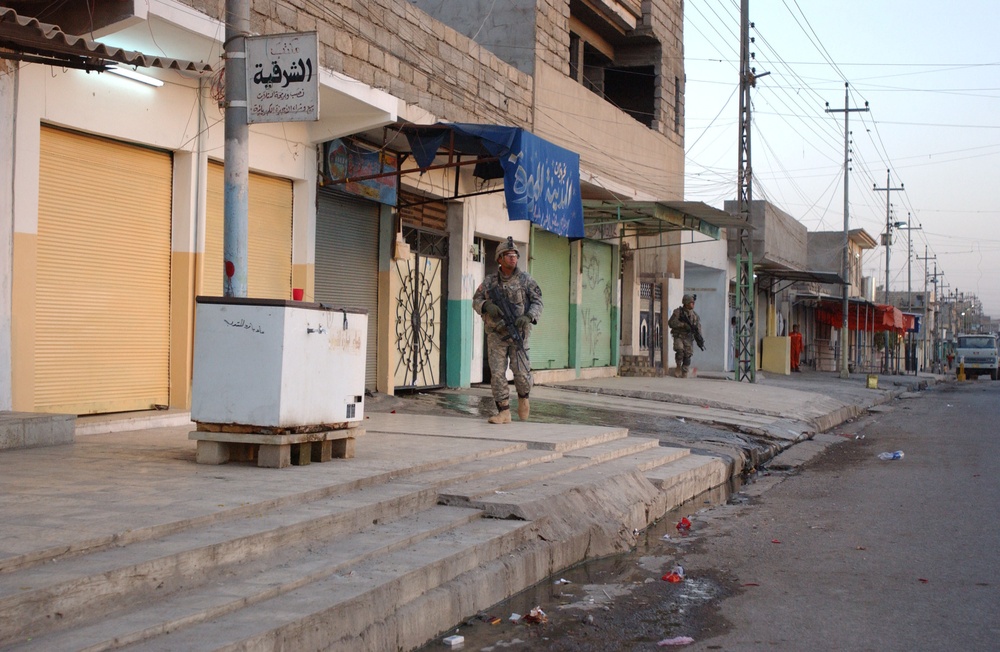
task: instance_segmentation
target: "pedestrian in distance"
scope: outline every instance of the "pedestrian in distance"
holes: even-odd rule
[[[705,350],[704,339],[701,333],[700,320],[694,309],[696,295],[685,294],[682,298],[682,305],[676,308],[667,322],[673,338],[673,348],[675,355],[676,369],[674,375],[679,378],[684,378],[688,376],[693,354],[693,346],[695,342],[703,352]]]
[[[524,422],[529,418],[530,408],[529,397],[533,382],[527,344],[532,326],[537,324],[542,312],[542,294],[539,286],[527,272],[518,269],[519,253],[512,238],[508,237],[506,241],[497,245],[495,258],[500,267],[496,273],[488,276],[478,287],[473,298],[473,309],[483,317],[487,352],[491,377],[491,388],[498,413],[487,420],[492,424],[506,424],[511,422],[509,385],[506,376],[508,366],[512,373],[518,397],[517,408],[519,419]]]
[[[803,351],[804,347],[802,334],[800,333],[798,324],[793,324],[790,336],[790,364],[792,372],[800,372],[800,357]]]

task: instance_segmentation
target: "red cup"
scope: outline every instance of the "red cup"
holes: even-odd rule
[[[293,300],[298,301],[302,301],[304,296],[304,288],[293,288],[292,292]]]

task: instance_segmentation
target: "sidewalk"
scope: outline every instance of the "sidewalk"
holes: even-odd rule
[[[334,649],[413,649],[451,625],[581,560],[627,549],[641,530],[678,504],[741,473],[747,453],[722,439],[695,446],[664,431],[658,439],[630,435],[625,428],[530,422],[491,427],[478,416],[402,414],[407,399],[370,400],[355,458],[281,469],[256,468],[250,464],[197,465],[187,414],[174,412],[80,418],[74,444],[0,451],[0,523],[0,649],[80,649],[216,649],[269,642]],[[533,399],[719,425],[771,441],[776,453],[904,393],[944,378],[882,376],[876,389],[866,389],[864,375],[842,380],[830,374],[806,373],[777,378],[761,375],[754,385],[716,378],[614,378],[577,381],[536,388]],[[488,389],[475,388],[454,393],[488,398]]]

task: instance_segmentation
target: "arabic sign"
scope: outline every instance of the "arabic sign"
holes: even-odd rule
[[[357,181],[350,180],[355,177],[367,177],[396,172],[398,167],[397,160],[394,154],[367,146],[353,139],[335,139],[324,144],[324,157],[326,165],[322,181],[326,184],[336,182],[340,183],[338,189],[389,205],[396,205],[397,189],[396,185],[397,177],[391,174]]]
[[[319,75],[317,54],[318,44],[316,32],[247,37],[246,44],[248,123],[314,121],[319,119],[318,83]]]

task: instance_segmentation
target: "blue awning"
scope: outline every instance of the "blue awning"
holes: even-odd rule
[[[442,147],[452,147],[454,152],[496,159],[500,168],[491,173],[489,165],[477,166],[477,177],[498,178],[502,173],[509,220],[527,220],[548,231],[572,239],[582,239],[584,234],[579,172],[579,155],[536,136],[522,128],[462,123],[439,123],[432,126],[418,128],[408,132],[407,136],[413,156],[421,169],[430,167]]]

